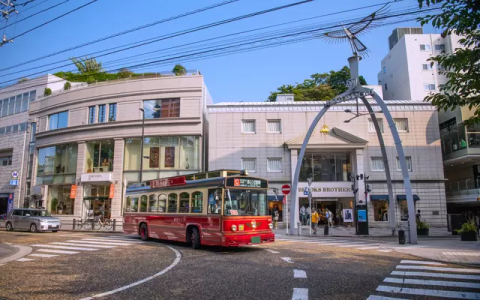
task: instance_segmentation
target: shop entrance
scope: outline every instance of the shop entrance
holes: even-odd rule
[[[109,184],[99,184],[97,185],[84,185],[83,208],[83,214],[84,218],[88,220],[100,218],[103,220],[106,219],[110,219],[111,215],[111,198],[109,198],[111,185]]]
[[[353,223],[344,223],[342,213],[343,209],[353,208],[353,198],[312,198],[312,207],[316,209],[319,214],[319,224],[327,224],[326,211],[329,210],[332,215],[332,226],[353,226]],[[299,199],[299,204],[300,210],[304,206],[306,218],[308,220],[309,217],[308,212],[309,201],[307,197],[303,197]],[[307,222],[301,223],[306,225]]]
[[[5,214],[7,213],[8,207],[8,197],[0,197],[0,215]]]
[[[279,214],[279,220],[277,221],[282,222],[283,220],[283,202],[281,201],[269,201],[268,203],[268,207],[269,213],[272,217],[275,209],[278,210]]]

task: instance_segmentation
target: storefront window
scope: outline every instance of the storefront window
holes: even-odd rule
[[[84,209],[87,210],[86,214],[90,216],[101,216],[105,218],[110,218],[111,212],[111,199],[109,199],[110,190],[111,186],[110,184],[99,185],[95,185],[85,184],[83,188],[84,195],[83,200],[84,205]]]
[[[169,194],[168,199],[168,212],[177,212],[177,202],[178,196],[179,195],[171,193],[173,194]]]
[[[308,178],[312,178],[314,182],[331,181],[349,181],[349,175],[351,171],[350,153],[331,153],[309,154],[305,154],[300,171],[300,181],[306,182]]]
[[[198,169],[199,157],[199,141],[198,137],[194,136],[181,136],[180,139],[180,157],[179,168],[182,169],[194,169],[194,170]]]
[[[75,198],[70,198],[71,190],[71,185],[52,185],[48,187],[48,191],[47,208],[52,214],[69,215],[73,215],[74,211],[74,206]]]
[[[68,144],[66,145],[61,145],[39,149],[37,172],[37,184],[41,185],[50,184],[75,183],[76,166],[77,156],[77,144]]]
[[[144,113],[145,119],[156,119],[163,118],[180,117],[180,98],[171,98],[173,99],[149,100],[144,101]]]
[[[196,192],[192,193],[192,212],[195,213],[202,213],[203,211],[203,193],[201,192]]]
[[[384,199],[386,200],[379,200],[371,201],[373,204],[374,217],[374,221],[389,221],[388,218],[388,200]]]
[[[107,141],[90,142],[86,144],[86,148],[85,171],[89,173],[92,172],[96,173],[101,172],[112,172],[113,170],[114,143],[112,140],[105,140]]]
[[[140,170],[141,143],[141,139],[137,139],[133,138],[131,139],[126,139],[125,144],[124,168],[124,170]]]
[[[408,221],[408,209],[407,200],[399,200],[398,203],[400,211],[400,217],[401,221]],[[414,202],[414,211],[416,211],[416,202]]]

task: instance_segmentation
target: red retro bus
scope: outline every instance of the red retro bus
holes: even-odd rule
[[[126,201],[123,227],[126,234],[139,234],[143,241],[151,238],[180,241],[190,243],[195,250],[202,245],[233,246],[273,242],[275,238],[272,229],[272,220],[267,207],[267,197],[268,181],[260,178],[250,177],[246,171],[222,170],[153,180],[147,186],[127,187],[126,192]]]

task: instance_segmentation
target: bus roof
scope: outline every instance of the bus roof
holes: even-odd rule
[[[152,188],[149,186],[131,187],[127,187],[126,192],[128,194],[139,192],[148,192],[153,191],[168,190],[185,189],[199,187],[206,187],[210,186],[214,187],[223,186],[224,184],[225,177],[215,177],[217,178],[212,178],[193,180],[187,180],[185,185],[175,186],[169,186],[156,188]]]

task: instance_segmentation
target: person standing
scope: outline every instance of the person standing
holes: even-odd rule
[[[313,232],[313,234],[317,234],[317,230],[319,218],[319,216],[315,209],[316,208],[313,208],[311,214],[311,225]]]
[[[300,209],[300,221],[302,225],[305,225],[305,219],[306,209],[304,205],[302,205],[302,207]]]
[[[329,214],[328,218],[328,222],[330,229],[332,226],[333,220],[333,216],[332,212],[328,210],[328,214]]]
[[[421,210],[417,210],[416,218],[416,222],[418,223],[421,222]]]
[[[306,222],[309,223],[311,223],[311,218],[310,220],[311,214],[311,208],[309,207],[307,207],[306,212]],[[310,225],[312,224],[308,224]]]
[[[278,228],[279,212],[277,207],[275,206],[273,210],[273,225],[274,229],[277,229]]]

